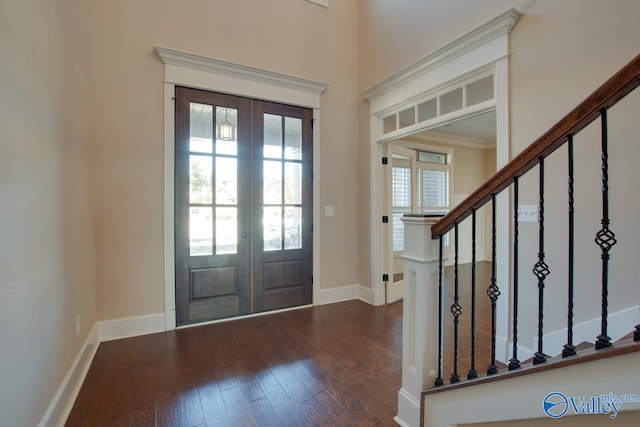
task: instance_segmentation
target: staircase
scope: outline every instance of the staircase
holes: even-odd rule
[[[404,321],[403,328],[403,378],[396,420],[400,425],[437,427],[462,424],[537,419],[541,422],[572,415],[616,417],[620,411],[636,412],[640,421],[640,402],[637,369],[640,364],[640,291],[634,271],[640,251],[637,220],[640,215],[640,181],[634,167],[624,160],[636,156],[640,142],[638,119],[640,94],[633,92],[640,84],[640,54],[443,218],[406,214]],[[481,278],[475,258],[476,212],[485,206],[492,211],[492,257],[486,281]],[[468,266],[458,265],[459,224],[471,220],[472,263]],[[510,283],[496,283],[496,250],[501,241],[509,246],[511,276]],[[506,194],[513,216],[507,230],[496,227],[497,196]],[[446,233],[454,243],[452,279],[445,279],[443,248]],[[524,200],[537,200],[536,224],[525,223],[518,211]],[[485,324],[475,324],[483,316],[490,320]],[[471,298],[463,299],[463,292],[471,293]],[[485,351],[488,363],[478,355]],[[469,269],[471,274],[462,274],[463,268]],[[611,393],[623,398],[612,400]]]

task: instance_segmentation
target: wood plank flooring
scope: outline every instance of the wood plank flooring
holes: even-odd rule
[[[66,425],[70,426],[162,426],[197,427],[231,426],[395,426],[393,419],[397,412],[397,394],[401,383],[402,302],[375,308],[358,300],[339,303],[125,339],[101,343]]]

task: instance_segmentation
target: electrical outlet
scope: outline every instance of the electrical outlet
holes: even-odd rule
[[[519,205],[518,212],[518,222],[531,222],[533,223],[538,222],[538,207],[535,205]]]
[[[325,206],[324,208],[325,216],[334,216],[334,206]]]
[[[76,336],[78,336],[80,335],[81,325],[80,315],[77,315],[76,318]]]

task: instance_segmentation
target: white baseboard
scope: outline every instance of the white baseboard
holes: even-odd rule
[[[339,287],[324,289],[320,289],[318,292],[317,305],[322,305],[357,299],[359,299],[370,304],[373,304],[374,294],[373,289],[357,284]]]
[[[159,313],[150,315],[131,317],[97,322],[98,334],[100,342],[142,335],[166,331],[166,323],[165,313]]]
[[[394,421],[399,425],[403,427],[418,427],[420,424],[420,420],[421,416],[420,411],[421,410],[420,403],[408,392],[405,389],[401,388],[398,393],[398,410],[397,414],[394,418]]]
[[[94,326],[77,355],[69,370],[65,376],[37,427],[60,427],[64,426],[83,383],[98,347],[99,342],[97,331],[97,325]]]
[[[403,280],[399,280],[401,281],[386,284],[387,286],[386,303],[391,303],[399,301],[403,298]]]

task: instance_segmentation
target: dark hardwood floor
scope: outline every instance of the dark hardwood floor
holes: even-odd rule
[[[67,426],[160,426],[193,427],[235,426],[395,426],[393,419],[397,412],[397,395],[401,382],[402,302],[376,308],[360,301],[348,301],[256,317],[101,343],[67,422]],[[490,357],[490,306],[485,292],[490,275],[490,263],[477,263],[476,371],[485,373]],[[461,264],[459,287],[463,313],[460,318],[458,374],[464,380],[470,365],[470,266]],[[453,368],[453,324],[448,310],[453,300],[453,268],[445,268],[445,334],[443,357],[443,377],[447,383]]]
[[[345,302],[125,339],[101,343],[66,425],[71,426],[207,426],[395,426],[393,419],[397,411],[397,396],[401,378],[402,302],[376,308],[359,301]]]

